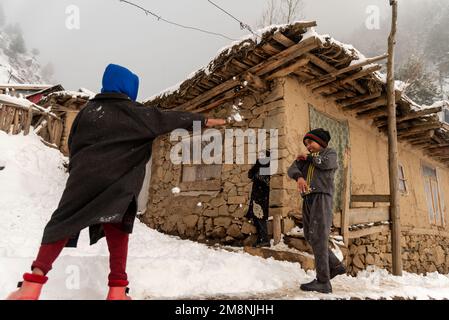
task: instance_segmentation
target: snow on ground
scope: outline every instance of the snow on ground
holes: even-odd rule
[[[222,298],[327,299],[359,297],[364,298],[389,298],[400,297],[426,299],[431,298],[449,298],[449,275],[434,273],[424,276],[405,273],[403,278],[391,276],[384,269],[361,272],[358,277],[340,276],[333,280],[334,293],[330,295],[301,292],[298,288],[299,284],[313,279],[314,272],[306,272],[297,264],[253,257],[238,250],[231,252],[218,248],[211,248],[201,244],[162,234],[137,222],[130,240],[128,267],[132,297],[136,299]],[[51,214],[56,207],[63,190],[67,176],[63,167],[64,158],[58,151],[44,146],[37,136],[10,136],[0,131],[0,167],[5,167],[0,173],[0,290],[0,299],[14,289],[22,274],[27,271],[38,249],[43,229]],[[88,246],[87,232],[83,230],[78,249],[65,249],[49,275],[50,279],[42,295],[42,299],[104,299],[107,291],[108,253],[104,239],[94,246]]]

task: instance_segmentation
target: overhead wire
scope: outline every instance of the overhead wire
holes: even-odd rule
[[[119,0],[119,1],[142,10],[147,16],[151,15],[159,21],[163,21],[164,22],[181,28],[193,30],[208,34],[217,36],[233,41],[237,40],[220,33],[214,32],[204,29],[196,27],[185,25],[172,21],[168,20],[157,14],[137,4],[127,0]]]

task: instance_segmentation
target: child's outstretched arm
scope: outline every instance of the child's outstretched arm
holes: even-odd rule
[[[302,161],[298,160],[295,160],[289,168],[287,173],[290,178],[295,180],[296,181],[300,178],[304,178],[304,175],[302,171],[303,164]]]
[[[307,157],[307,161],[312,162],[315,166],[315,167],[320,169],[323,170],[328,170],[337,169],[338,167],[337,158],[337,154],[335,150],[330,148],[328,148],[323,151],[315,155],[309,154]]]

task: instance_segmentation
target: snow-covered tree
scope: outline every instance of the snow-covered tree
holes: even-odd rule
[[[423,56],[418,56],[412,55],[405,63],[400,66],[397,75],[398,79],[408,84],[405,93],[417,103],[422,104],[430,105],[441,98],[441,94],[436,84],[435,77],[431,73],[426,70],[425,64]]]
[[[261,27],[276,24],[281,24],[290,23],[296,20],[304,18],[304,0],[267,0],[267,5],[258,24],[260,28]]]
[[[11,44],[10,42],[9,50],[12,55],[17,55],[17,53],[23,54],[27,52],[25,41],[23,37],[22,30],[19,24],[15,24],[13,25],[9,25],[5,28],[5,32],[8,34],[11,39]]]

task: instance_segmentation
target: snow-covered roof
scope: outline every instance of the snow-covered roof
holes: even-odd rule
[[[257,32],[257,35],[248,36],[221,49],[208,65],[190,74],[186,80],[146,100],[145,105],[156,105],[166,109],[202,112],[218,107],[227,102],[255,91],[264,92],[268,90],[270,81],[287,76],[294,76],[315,94],[335,101],[342,109],[362,120],[369,120],[383,132],[385,128],[387,116],[387,93],[386,76],[381,72],[382,66],[376,63],[387,58],[387,54],[369,59],[351,45],[340,42],[327,35],[318,34],[314,29],[315,22],[299,22],[286,25],[271,26]],[[449,132],[437,116],[438,108],[427,108],[419,105],[402,93],[408,84],[396,80],[395,85],[398,125],[398,136],[400,140],[421,145],[427,143],[432,146],[439,145],[449,142]],[[449,163],[449,158],[438,158]]]
[[[16,106],[20,106],[25,108],[29,108],[29,107],[34,105],[32,102],[26,99],[22,98],[15,97],[5,94],[0,94],[0,104],[3,104]]]

